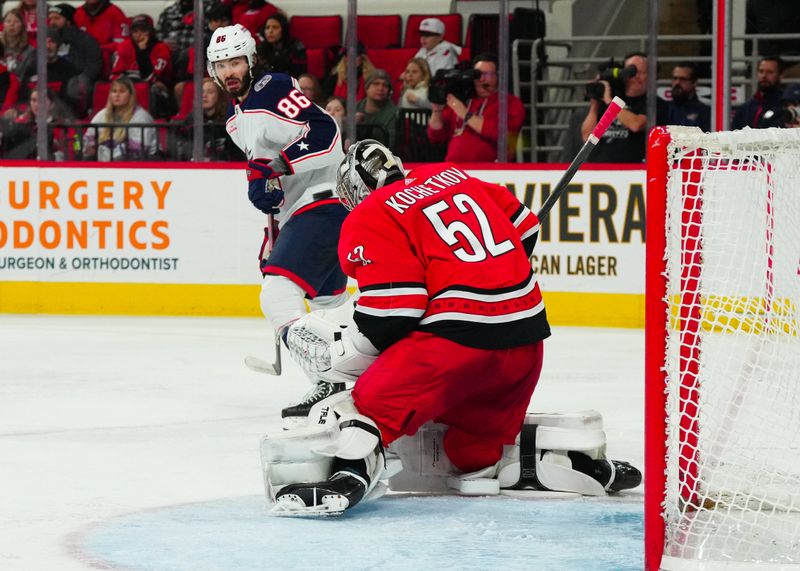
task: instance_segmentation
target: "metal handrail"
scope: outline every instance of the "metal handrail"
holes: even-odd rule
[[[534,40],[515,40],[513,47],[513,93],[520,97],[523,88],[530,88],[530,96],[525,103],[530,115],[530,125],[524,130],[530,132],[530,160],[544,159],[538,154],[554,149],[563,149],[560,143],[566,135],[566,128],[561,130],[553,126],[570,124],[563,116],[586,105],[580,93],[580,99],[575,90],[583,86],[588,78],[580,79],[576,77],[589,72],[591,66],[608,61],[608,57],[586,56],[571,56],[574,46],[580,43],[638,43],[639,49],[646,50],[647,35],[592,35],[554,38],[541,38]],[[763,56],[759,55],[759,43],[763,41],[800,39],[800,34],[741,34],[732,36],[732,42],[741,43],[751,42],[751,53],[732,57],[733,68],[740,72],[735,81],[739,84],[744,83],[749,96],[757,87],[757,63]],[[677,35],[671,34],[658,36],[658,42],[713,41],[711,34],[695,34]],[[568,54],[564,57],[548,54],[545,62],[538,62],[537,53],[549,47],[565,48]],[[546,72],[553,68],[561,68],[566,70],[561,78],[537,78],[537,69],[542,64]],[[658,62],[668,64],[687,60],[687,56],[663,56],[658,58]],[[519,75],[520,63],[531,62],[529,76],[527,81]],[[691,56],[692,60],[698,62],[712,62],[711,56]],[[788,64],[800,62],[800,56],[782,56]],[[517,160],[522,162],[526,150],[520,145],[517,150]],[[698,85],[711,85],[711,79],[699,79]],[[657,85],[670,85],[669,79],[656,80]],[[543,144],[539,144],[540,137],[545,137]],[[537,95],[543,91],[542,102]],[[552,144],[554,139],[560,141],[557,145]],[[578,73],[574,72],[578,67],[582,68]]]

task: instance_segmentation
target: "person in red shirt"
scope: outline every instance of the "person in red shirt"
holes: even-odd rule
[[[30,44],[35,47],[37,42],[37,27],[36,0],[21,0],[17,7],[23,18],[26,32],[27,32]]]
[[[77,27],[87,32],[97,40],[103,50],[107,52],[115,52],[116,44],[120,43],[130,35],[128,23],[128,19],[120,8],[113,4],[108,0],[88,0],[77,9],[74,16],[74,22]]]
[[[494,162],[497,158],[497,153],[499,98],[497,92],[497,59],[495,55],[486,53],[475,57],[473,68],[481,74],[474,81],[475,95],[466,101],[462,101],[452,94],[447,95],[446,105],[432,103],[432,113],[428,126],[428,137],[432,143],[448,143],[445,161],[464,162]],[[508,147],[511,155],[516,143],[516,139],[525,119],[525,110],[521,100],[516,96],[508,94]]]
[[[20,84],[19,80],[15,74],[9,71],[5,64],[0,59],[0,116],[3,116],[8,110],[13,108],[17,103],[19,98]],[[0,43],[0,58],[2,58],[2,46]]]
[[[262,0],[249,0],[245,5],[245,10],[240,13],[237,20],[234,14],[234,23],[238,23],[248,29],[255,38],[262,32],[267,21],[270,17],[278,12],[278,8],[269,2]]]
[[[178,110],[171,93],[174,76],[171,53],[166,43],[157,40],[153,18],[145,14],[134,16],[131,22],[131,37],[117,45],[116,53],[114,54],[111,75],[112,80],[125,75],[136,81],[148,82],[151,86],[149,108],[152,115],[157,118],[168,118]]]

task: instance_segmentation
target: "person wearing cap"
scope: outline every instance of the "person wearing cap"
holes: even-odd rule
[[[60,36],[56,30],[48,29],[46,40],[47,72],[47,85],[60,97],[66,99],[66,86],[71,79],[79,74],[79,70],[69,61],[58,55],[60,43]],[[22,70],[21,85],[25,98],[29,97],[29,93],[35,89],[38,80],[37,63],[35,59]]]
[[[392,82],[390,75],[384,69],[377,69],[369,74],[365,82],[365,97],[356,104],[356,121],[363,136],[359,135],[358,139],[367,138],[376,139],[388,147],[394,145],[396,125],[397,108],[391,100]],[[367,126],[374,126],[371,130]]]
[[[687,61],[678,63],[672,70],[672,86],[670,91],[671,99],[659,108],[658,125],[697,126],[707,133],[710,129],[711,112],[708,105],[699,100],[696,89],[697,79],[697,70],[695,64]]]
[[[54,4],[48,8],[48,25],[51,30],[57,31],[60,42],[58,54],[78,69],[80,73],[69,81],[66,88],[65,98],[77,113],[79,117],[84,116],[90,105],[94,83],[100,78],[103,63],[100,45],[94,37],[74,25],[74,17],[76,9],[67,3]]]
[[[455,67],[461,52],[461,48],[443,39],[445,28],[444,24],[440,19],[434,18],[426,18],[421,21],[419,31],[421,47],[415,57],[425,59],[429,65],[432,77],[439,69],[451,69]]]
[[[494,162],[497,158],[497,152],[499,121],[499,106],[497,68],[497,56],[491,53],[484,53],[475,57],[473,67],[477,76],[474,80],[474,95],[465,101],[461,101],[453,93],[448,94],[444,105],[433,103],[431,116],[428,125],[428,138],[433,143],[447,143],[446,162]],[[525,110],[521,100],[512,94],[508,94],[507,104],[507,124],[509,157],[513,156],[517,136],[525,119]]]

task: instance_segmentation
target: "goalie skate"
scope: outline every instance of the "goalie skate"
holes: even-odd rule
[[[319,402],[334,394],[344,391],[346,387],[344,383],[329,383],[322,381],[318,381],[299,403],[285,408],[281,410],[282,423],[284,430],[288,430],[301,424],[306,420],[312,407]]]
[[[347,509],[354,506],[364,497],[367,487],[365,481],[352,473],[343,471],[336,473],[324,482],[293,484],[286,486],[276,494],[275,504],[270,513],[277,516],[292,517],[302,517],[335,516],[340,515]]]

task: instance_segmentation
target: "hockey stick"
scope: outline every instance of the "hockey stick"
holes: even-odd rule
[[[256,372],[279,376],[282,370],[281,355],[281,334],[276,330],[274,334],[275,340],[274,344],[275,360],[271,363],[257,357],[249,356],[245,357],[245,363],[247,367]],[[267,231],[268,248],[271,253],[275,242],[275,222],[274,213],[269,213],[267,221]]]
[[[614,97],[613,99],[584,144],[558,182],[550,195],[538,211],[537,216],[540,221],[545,218],[558,200],[567,186],[571,181],[577,171],[586,161],[588,157],[610,125],[625,106],[625,102],[620,97]]]

